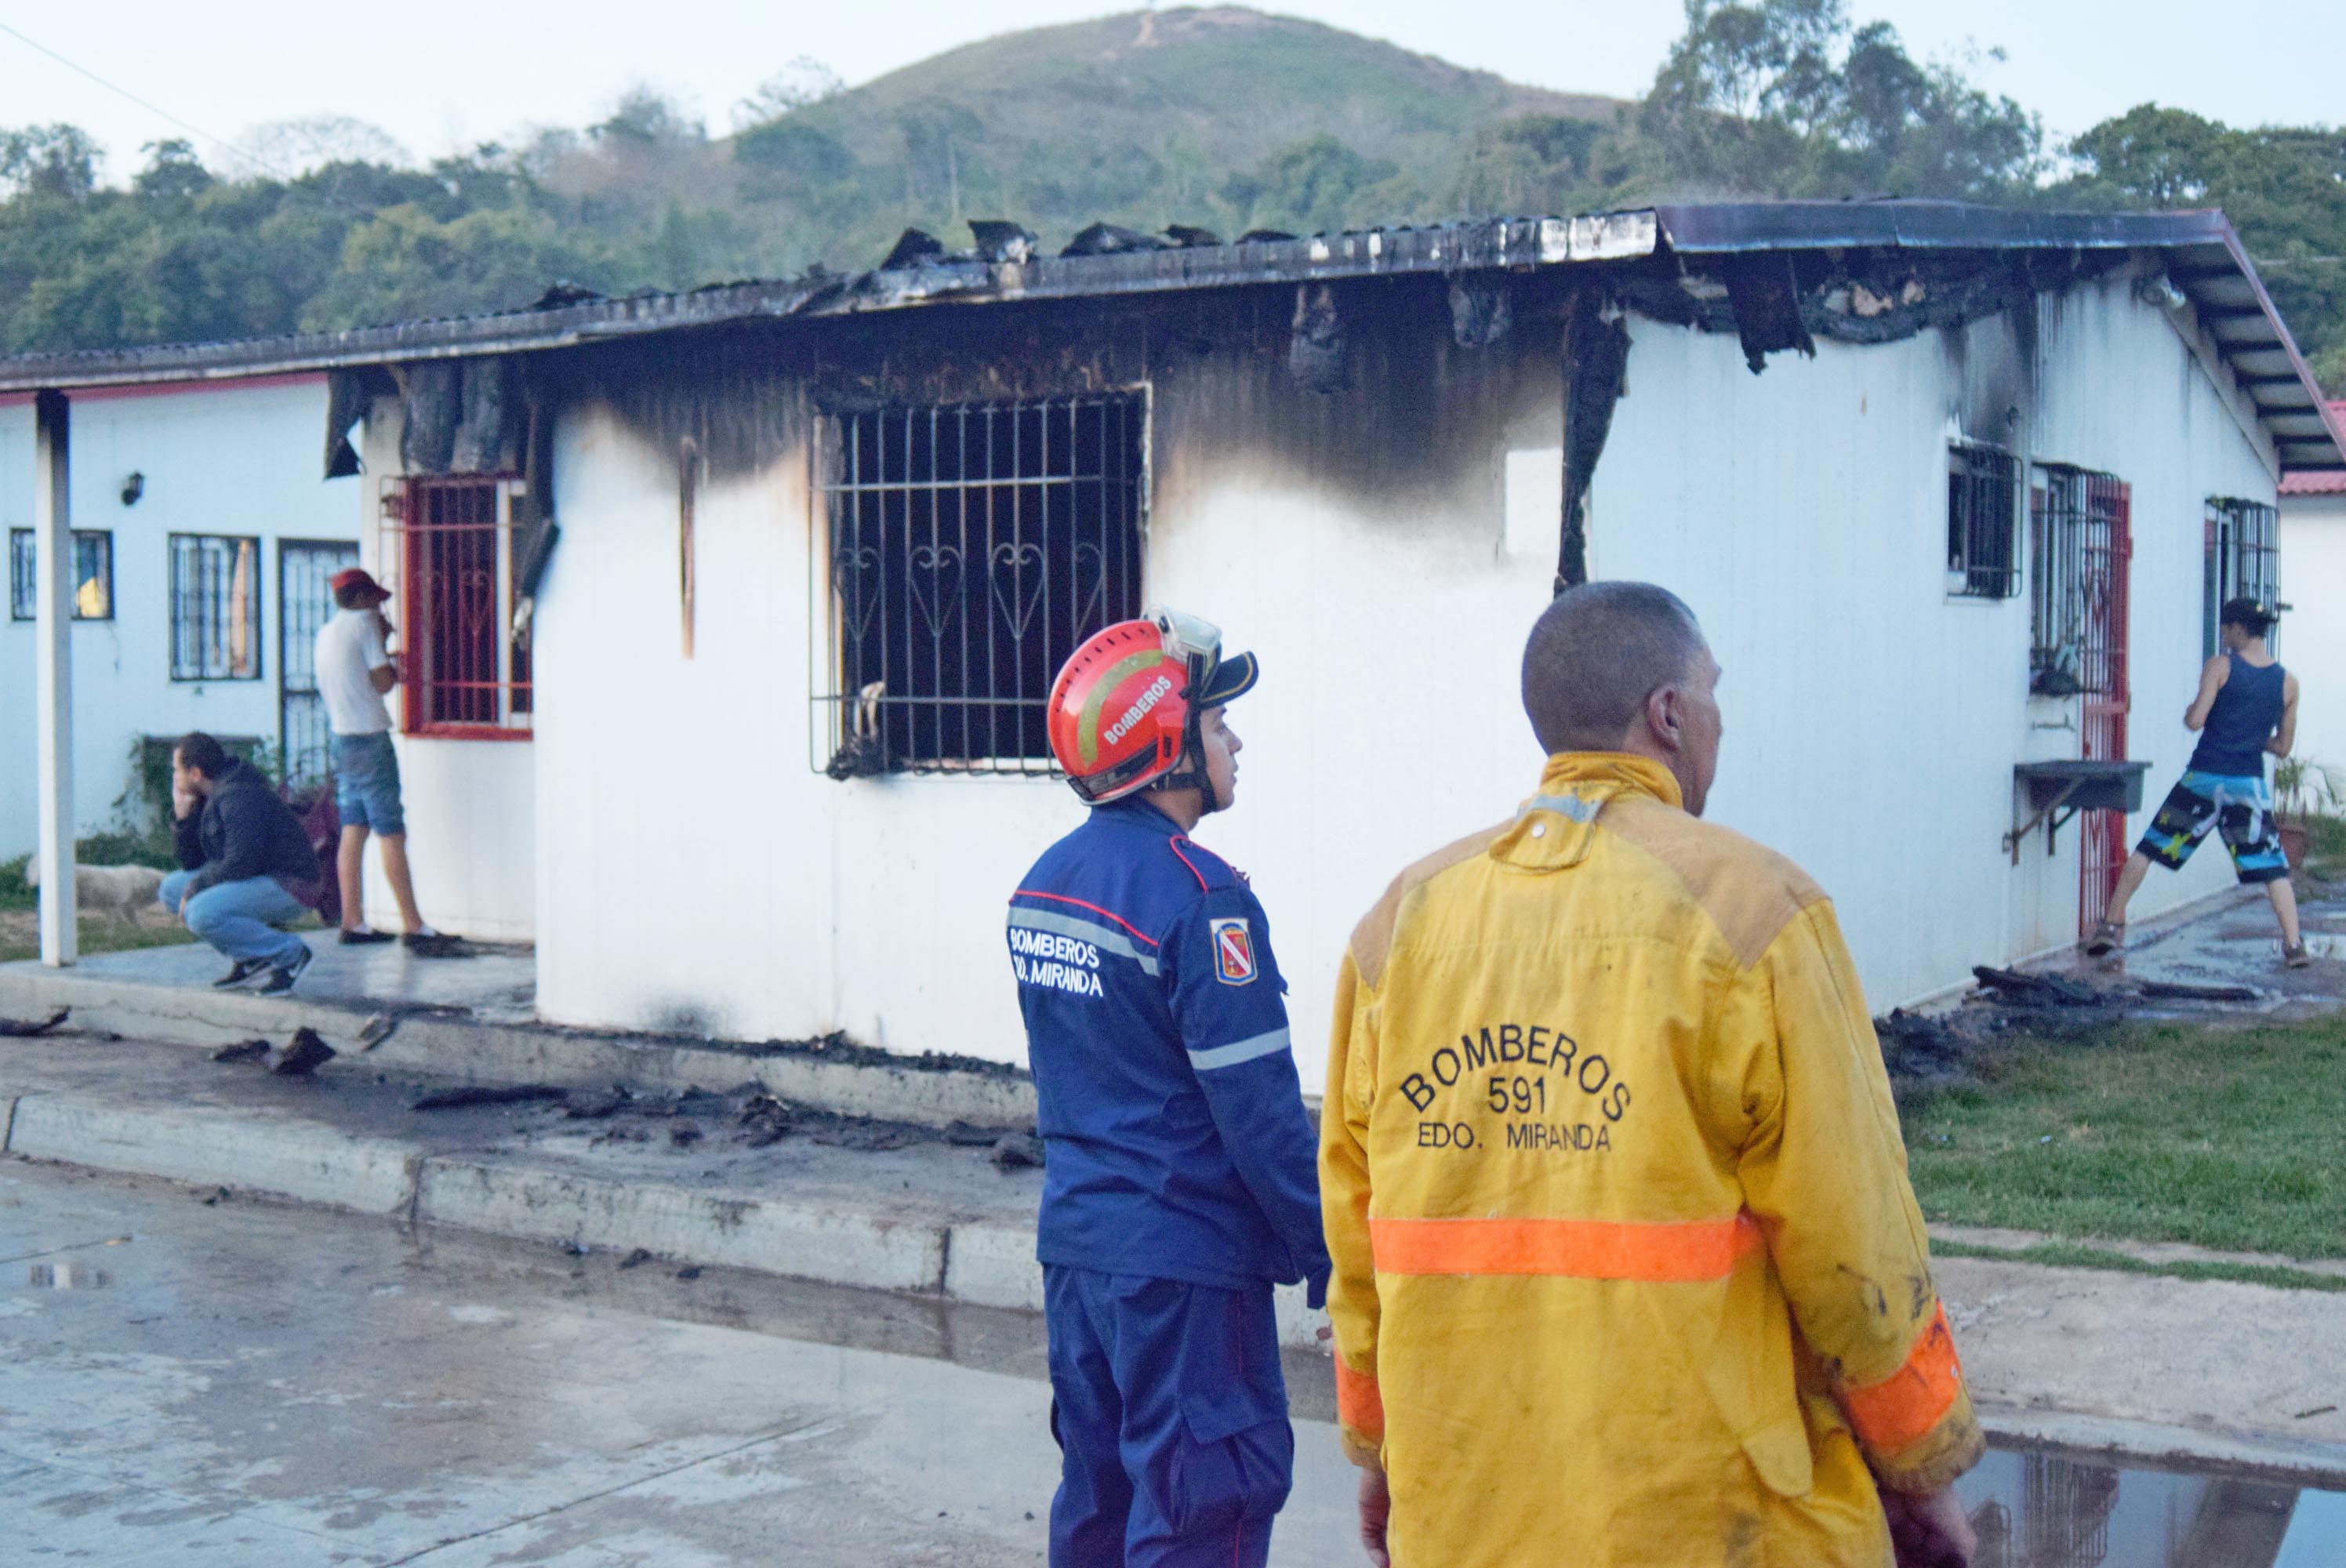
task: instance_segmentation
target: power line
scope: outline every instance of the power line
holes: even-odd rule
[[[134,92],[113,82],[33,38],[4,21],[0,21],[0,33],[5,33],[34,50],[175,126],[195,135],[237,157],[262,173],[281,179],[291,179],[289,176],[232,143],[189,122]]]

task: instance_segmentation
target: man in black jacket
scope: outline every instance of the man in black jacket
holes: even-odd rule
[[[182,917],[191,931],[235,962],[217,986],[236,986],[265,969],[270,972],[259,992],[289,992],[311,961],[311,951],[301,940],[277,928],[300,919],[318,889],[320,871],[315,853],[298,819],[258,770],[230,755],[216,738],[200,731],[185,736],[172,753],[176,850],[184,870],[166,877],[158,894],[163,904]]]

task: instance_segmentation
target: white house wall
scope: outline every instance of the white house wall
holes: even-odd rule
[[[1735,341],[1633,320],[1627,387],[1596,474],[1590,548],[1598,574],[1668,583],[1700,612],[1726,664],[1727,755],[1711,815],[1793,855],[1835,895],[1876,1005],[1912,999],[2076,934],[2077,829],[2006,858],[2016,760],[2076,755],[2074,705],[2028,698],[2028,601],[1950,602],[1944,592],[1946,442],[1961,433],[2116,473],[2134,484],[2134,755],[2151,762],[2150,803],[2181,767],[2188,740],[2176,721],[2198,657],[2200,505],[2208,494],[2270,496],[2273,480],[2168,321],[2115,282],[2045,309],[2039,321],[1775,359],[1753,378]],[[802,442],[699,493],[697,657],[679,644],[677,457],[634,416],[596,403],[558,421],[554,464],[562,540],[540,595],[536,760],[539,1008],[557,1023],[795,1039],[835,1029],[892,1050],[1023,1058],[1000,913],[1018,874],[1082,809],[1052,780],[925,776],[831,781],[811,741],[807,457]],[[1169,355],[1153,370],[1148,598],[1205,614],[1263,657],[1263,681],[1232,713],[1244,741],[1239,809],[1202,824],[1197,837],[1250,871],[1269,911],[1307,1084],[1322,1071],[1331,986],[1348,931],[1400,866],[1515,809],[1541,763],[1517,702],[1517,657],[1554,573],[1561,381],[1552,336],[1477,362],[1437,328],[1441,351],[1363,346],[1353,392],[1324,401],[1293,385],[1278,356],[1243,346],[1209,370]],[[2218,853],[2147,890],[2142,913],[2226,885]]]
[[[1046,778],[898,777],[837,782],[822,775],[810,739],[807,459],[802,449],[699,494],[697,657],[683,659],[678,626],[676,462],[605,411],[561,421],[554,461],[562,536],[538,610],[539,1011],[558,1023],[685,1029],[739,1038],[801,1037],[837,1028],[882,1047],[1022,1062],[1025,1049],[1001,933],[1007,896],[1034,858],[1084,814],[1065,783]],[[1515,697],[1519,640],[1545,601],[1555,565],[1553,528],[1512,556],[1502,540],[1506,446],[1555,451],[1560,417],[1550,352],[1522,378],[1463,372],[1489,422],[1462,483],[1421,494],[1361,495],[1229,436],[1267,373],[1243,351],[1211,372],[1173,370],[1156,386],[1148,597],[1208,616],[1263,658],[1264,678],[1232,715],[1244,741],[1239,809],[1204,823],[1197,837],[1248,871],[1268,907],[1306,1077],[1317,1089],[1334,972],[1348,932],[1402,864],[1504,813],[1534,786],[1540,759]],[[1339,412],[1310,405],[1273,360],[1267,391],[1307,402],[1292,441]],[[1555,483],[1534,485],[1555,516]]]
[[[400,764],[409,858],[418,903],[426,921],[439,931],[484,941],[526,942],[536,938],[536,748],[530,740],[441,738],[400,733],[397,722],[404,697],[395,688],[393,744]],[[385,560],[382,500],[399,475],[400,416],[395,398],[377,402],[364,426],[358,514],[362,564],[396,592],[402,585]],[[371,923],[395,930],[398,914],[376,849],[367,851],[364,908]],[[386,611],[396,620],[403,608],[395,599]]]
[[[1755,378],[1734,340],[1633,319],[1627,381],[1591,498],[1591,551],[1600,575],[1658,581],[1684,596],[1703,620],[1724,667],[1725,754],[1708,814],[1792,856],[1833,895],[1871,999],[1882,1007],[1964,981],[1971,967],[2060,945],[2076,936],[2078,829],[2073,823],[2048,858],[2041,831],[2025,842],[2015,869],[1998,842],[2013,822],[2016,761],[2079,756],[2076,703],[2028,697],[2029,592],[1997,602],[1945,594],[1946,448],[1959,435],[2115,473],[2133,485],[2130,756],[2150,761],[2145,813],[2128,820],[2129,842],[2188,755],[2179,718],[2200,662],[2202,503],[2210,494],[2270,498],[2275,482],[2163,313],[2135,302],[2123,278],[2042,305],[2033,324],[1998,319],[1877,347],[1821,343],[1814,361],[1780,353]],[[2137,918],[2225,886],[2220,852],[2145,886]]]
[[[71,631],[76,828],[84,834],[113,826],[130,779],[130,752],[137,737],[203,730],[280,743],[279,540],[354,540],[353,483],[320,478],[326,397],[323,376],[298,376],[181,389],[77,393],[71,401],[71,519],[75,528],[113,533],[114,619],[76,622]],[[180,533],[260,536],[262,591],[260,678],[176,683],[170,677],[168,535]],[[36,835],[34,625],[0,619],[0,860],[28,851]],[[29,399],[0,400],[0,529],[31,526],[33,422]],[[134,505],[122,503],[123,480],[133,472],[144,475],[143,494]]]
[[[2300,676],[2300,691],[2297,751],[2310,760],[2341,769],[2341,784],[2346,784],[2346,494],[2287,497],[2281,508],[2281,599],[2292,607],[2282,622],[2278,650],[2283,664]]]

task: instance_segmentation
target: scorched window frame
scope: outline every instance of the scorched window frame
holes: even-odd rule
[[[1138,613],[1146,601],[1151,399],[1144,385],[1062,396],[818,410],[810,450],[811,768],[840,779],[885,774],[1054,776],[1044,718],[1051,678],[1085,636]]]

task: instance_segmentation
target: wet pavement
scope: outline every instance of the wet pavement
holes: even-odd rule
[[[484,1023],[526,1023],[535,1018],[535,956],[527,947],[464,943],[462,957],[424,957],[395,942],[344,947],[332,930],[299,932],[315,956],[295,992],[296,1000],[389,1009],[448,1009],[464,1012]],[[84,978],[205,992],[227,967],[227,961],[204,943],[189,943],[86,956],[73,972]],[[0,965],[0,972],[48,972],[32,960]]]
[[[2161,917],[2130,932],[2127,952],[2112,959],[2094,960],[2076,953],[2059,954],[2038,968],[2100,985],[2157,982],[2186,985],[2246,985],[2259,992],[2257,1002],[2232,1010],[2300,1016],[2332,1011],[2346,1003],[2346,885],[2300,880],[2300,931],[2315,963],[2302,970],[2283,969],[2278,925],[2267,898],[2254,890],[2238,891],[2212,907],[2198,908],[2179,918]],[[2197,1015],[2189,1009],[2169,1009],[2178,1016]]]
[[[544,1565],[581,1568],[786,1563],[991,1565],[1038,1563],[1056,1457],[1046,1435],[1041,1325],[1031,1317],[731,1273],[470,1238],[192,1190],[11,1162],[0,1167],[0,1507],[7,1563]],[[1996,1452],[1962,1485],[1989,1568],[2321,1568],[2346,1563],[2346,1498],[2243,1477],[2127,1470],[2052,1452]],[[1296,1355],[1288,1368],[1299,1419],[1298,1487],[1274,1543],[1276,1563],[1350,1564],[1352,1472],[1335,1451],[1326,1362]]]

